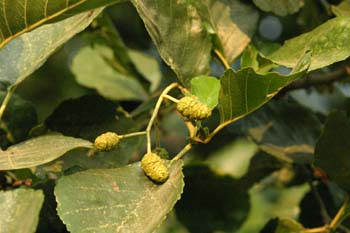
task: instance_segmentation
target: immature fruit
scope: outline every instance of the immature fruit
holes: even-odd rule
[[[95,140],[94,144],[95,148],[99,151],[108,151],[112,149],[119,143],[120,139],[118,135],[116,133],[112,132],[108,132],[98,136]]]
[[[160,183],[161,183],[165,182],[168,178],[169,177],[169,173],[167,168],[165,165],[163,160],[156,154],[151,152],[144,155],[141,161],[141,166],[146,175],[153,181]]]
[[[177,109],[180,113],[181,115],[185,117],[185,119],[192,120],[201,120],[210,117],[212,112],[210,108],[206,105],[200,102],[196,96],[186,96],[182,98],[181,98],[177,104]]]

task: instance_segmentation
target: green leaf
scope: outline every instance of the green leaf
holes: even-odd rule
[[[0,129],[0,144],[1,148],[7,148],[11,144],[22,141],[26,139],[31,128],[33,128],[37,123],[37,116],[36,111],[33,106],[29,102],[24,100],[17,95],[12,95],[12,96],[7,106],[3,116],[1,120]],[[5,99],[6,93],[0,90],[0,103]]]
[[[268,12],[272,12],[277,15],[281,16],[285,16],[289,14],[293,14],[297,12],[302,8],[304,4],[304,0],[290,0],[286,1],[276,0],[253,0],[254,4],[262,10]]]
[[[42,164],[49,162],[61,156],[65,153],[75,148],[82,147],[92,148],[92,143],[88,141],[81,139],[69,137],[64,136],[56,134],[48,135],[42,136],[28,140],[10,147],[4,151],[0,151],[0,170],[8,170],[33,167]]]
[[[0,50],[0,81],[8,82],[13,85],[17,84],[24,80],[29,75],[43,64],[47,58],[49,56],[61,45],[76,34],[86,28],[91,22],[103,9],[98,9],[92,12],[83,13],[54,24],[45,25],[35,30],[15,39],[5,47]]]
[[[211,40],[209,35],[203,27],[203,22],[199,12],[191,1],[163,0],[133,0],[132,2],[135,6],[144,22],[148,31],[158,50],[161,56],[168,65],[175,71],[179,78],[185,85],[189,86],[189,79],[197,75],[209,73],[209,65],[211,49]]]
[[[146,54],[136,50],[129,50],[128,53],[129,56],[138,71],[151,83],[150,90],[151,91],[155,91],[156,89],[159,85],[161,81],[162,75],[160,71],[160,67],[158,61],[154,58]]]
[[[245,68],[236,72],[231,69],[226,71],[221,78],[221,89],[219,99],[219,106],[221,121],[221,128],[243,117],[257,109],[267,102],[280,91],[283,87],[287,85],[292,81],[300,77],[305,74],[305,70],[290,74],[286,76],[276,73],[258,74],[251,68]]]
[[[305,231],[304,227],[299,223],[293,219],[283,217],[285,218],[281,218],[273,219],[267,223],[267,224],[263,230],[262,229],[261,233],[304,233]]]
[[[211,76],[207,76],[201,75],[203,76],[198,76],[192,79],[191,82],[191,93],[196,96],[197,96],[199,101],[205,104],[212,109],[216,107],[218,103],[218,100],[220,88],[220,81],[215,77]]]
[[[331,5],[331,9],[334,14],[339,17],[343,16],[350,17],[350,2],[347,0],[343,0],[340,4],[336,5]]]
[[[115,100],[146,100],[147,95],[140,83],[132,77],[121,73],[113,68],[114,57],[113,50],[106,46],[96,44],[93,48],[89,46],[83,47],[76,55],[73,60],[71,69],[75,76],[78,83],[87,87],[96,89],[103,97]]]
[[[55,193],[58,204],[57,210],[60,217],[67,226],[68,230],[74,233],[79,232],[93,231],[102,232],[137,232],[141,233],[152,232],[156,229],[173,207],[175,203],[180,197],[183,187],[182,161],[174,162],[170,169],[170,177],[163,185],[156,184],[149,180],[144,174],[138,162],[131,165],[115,169],[109,169],[89,170],[69,176],[61,178],[56,186]]]
[[[250,161],[257,151],[258,149],[257,145],[253,142],[244,138],[239,139],[235,140],[231,143],[229,143],[223,147],[211,154],[209,158],[204,162],[214,171],[220,175],[229,175],[235,178],[241,178],[247,172],[249,167]]]
[[[268,221],[272,218],[281,217],[290,219],[298,217],[299,204],[305,194],[309,188],[306,184],[302,185],[289,187],[290,188],[285,187],[271,186],[271,184],[266,186],[262,187],[257,184],[250,191],[250,196],[251,206],[250,213],[247,219],[241,228],[236,233],[250,233],[254,232],[269,233],[276,233],[275,229],[283,229],[283,226],[287,225],[294,226],[294,224],[288,224],[289,221],[283,221],[279,224],[275,223],[271,228],[267,228],[269,224],[266,225],[264,229],[260,231]],[[279,233],[283,233],[281,231],[277,231]],[[292,233],[287,231],[284,233]],[[295,221],[291,220],[293,222]]]
[[[272,101],[267,104],[252,114],[237,122],[243,132],[248,135],[258,144],[260,149],[285,161],[303,164],[307,163],[310,164],[314,158],[314,148],[321,131],[322,126],[319,120],[313,112],[295,103],[280,100],[278,101]]]
[[[316,156],[315,161],[315,165],[319,167],[326,172],[329,177],[329,179],[337,184],[342,188],[348,192],[350,192],[350,165],[349,161],[350,149],[350,143],[348,139],[350,136],[350,121],[349,114],[341,111],[337,111],[330,114],[328,118],[323,132],[317,143],[315,153]]]
[[[282,47],[266,57],[276,63],[282,65],[289,67],[294,67],[306,51],[311,50],[312,52],[312,56],[309,71],[321,68],[345,59],[350,56],[350,39],[349,35],[350,31],[350,17],[338,17],[328,21],[310,32],[301,35],[287,41],[286,41]]]
[[[42,191],[38,190],[35,191],[30,189],[18,189],[10,191],[0,191],[0,232],[13,233],[30,233],[35,232],[37,224],[38,224],[39,214],[44,198]]]
[[[11,2],[6,2],[6,0],[0,0],[0,49],[15,38],[54,19],[63,19],[78,13],[114,3],[123,2],[123,0],[98,0],[93,1],[89,0],[75,0],[71,1],[61,0],[50,1],[34,0],[29,1],[25,0],[11,0]]]
[[[259,63],[257,59],[259,53],[256,47],[252,45],[251,45],[246,48],[246,49],[243,53],[241,59],[241,68],[251,67],[255,70],[257,70],[259,67]]]
[[[251,8],[236,1],[196,1],[158,0],[154,1],[148,0],[132,0],[145,24],[149,33],[156,45],[161,56],[168,65],[174,70],[178,77],[186,86],[190,86],[189,81],[192,77],[209,73],[209,62],[211,58],[212,44],[223,52],[228,61],[231,62],[241,53],[250,41],[250,37],[253,33],[258,16],[256,12]]]

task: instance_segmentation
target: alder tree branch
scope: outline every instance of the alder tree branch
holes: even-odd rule
[[[350,75],[350,66],[346,66],[324,74],[312,74],[312,73],[307,75],[303,78],[297,80],[293,82],[284,88],[281,92],[283,94],[289,91],[295,90],[298,89],[304,89],[309,88],[316,85],[327,84],[329,84],[343,79]]]

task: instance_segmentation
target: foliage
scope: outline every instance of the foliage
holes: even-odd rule
[[[0,208],[0,232],[138,232],[211,233],[216,232],[261,233],[293,233],[350,232],[349,213],[350,126],[349,111],[350,4],[348,0],[320,1],[230,0],[101,0],[42,1],[0,0]],[[113,142],[107,142],[95,139],[101,135],[113,135]]]

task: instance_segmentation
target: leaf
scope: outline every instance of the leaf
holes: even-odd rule
[[[272,101],[267,104],[252,114],[244,118],[236,124],[238,125],[245,134],[249,135],[259,146],[260,149],[275,156],[279,159],[292,163],[309,164],[313,161],[314,155],[314,149],[318,138],[321,133],[321,123],[314,113],[307,109],[295,103],[280,100],[278,101]]]
[[[21,82],[29,75],[43,64],[47,58],[49,56],[61,45],[76,34],[86,28],[92,21],[103,9],[98,9],[92,12],[83,13],[59,22],[53,24],[45,25],[12,41],[5,47],[0,50],[0,81],[7,82],[13,85],[15,85]]]
[[[312,56],[309,71],[321,68],[345,59],[350,56],[350,39],[349,35],[350,31],[350,17],[337,17],[326,22],[310,32],[301,35],[286,41],[282,47],[276,51],[266,56],[269,59],[278,64],[293,68],[306,51],[311,50],[312,52]]]
[[[36,111],[33,106],[29,102],[24,100],[17,95],[12,95],[11,99],[7,106],[3,116],[0,122],[2,122],[0,125],[0,145],[2,149],[7,148],[11,144],[22,141],[26,139],[31,128],[33,128],[37,123],[37,116]],[[0,90],[0,103],[5,99],[6,93]],[[14,141],[10,142],[12,138]]]
[[[188,87],[191,78],[200,75],[209,73],[209,63],[211,56],[212,44],[222,50],[228,61],[231,62],[242,52],[249,42],[259,15],[249,7],[236,1],[196,1],[158,0],[154,1],[146,0],[133,0],[132,2],[135,6],[144,22],[149,33],[156,45],[161,56],[168,65],[174,70],[181,82]],[[211,36],[215,37],[213,43]]]
[[[253,8],[236,0],[222,0],[218,1],[212,0],[204,1],[209,15],[205,16],[206,20],[211,24],[217,37],[218,44],[213,43],[218,49],[223,51],[223,55],[230,64],[239,56],[250,42],[258,21],[259,16],[257,11]]]
[[[160,67],[158,61],[154,58],[146,54],[136,50],[129,50],[128,53],[133,63],[136,67],[136,69],[151,83],[150,90],[151,91],[155,91],[160,84],[162,76],[162,75],[160,71]]]
[[[243,53],[241,57],[241,68],[251,67],[255,70],[257,70],[259,67],[259,63],[257,59],[259,53],[256,47],[252,45],[251,45],[246,48],[246,49]]]
[[[267,102],[281,90],[281,89],[292,81],[302,76],[305,72],[305,70],[290,74],[286,76],[276,73],[258,74],[251,68],[245,68],[236,72],[231,69],[226,71],[221,78],[221,89],[219,99],[219,106],[221,121],[221,125],[218,127],[223,127],[243,117],[257,109]]]
[[[200,16],[200,12],[196,8],[190,1],[165,0],[133,0],[132,2],[135,6],[159,52],[164,61],[174,70],[181,82],[188,86],[189,84],[189,79],[197,75],[209,73],[209,66],[211,47],[211,40],[203,25],[203,21]]]
[[[330,114],[325,125],[323,132],[317,143],[315,153],[315,165],[319,167],[326,172],[329,177],[329,179],[337,184],[342,188],[348,192],[350,192],[350,164],[349,160],[350,150],[350,143],[348,139],[350,136],[350,119],[348,113],[337,111]]]
[[[204,162],[214,171],[220,175],[229,175],[235,178],[241,178],[248,170],[250,161],[258,149],[257,145],[253,141],[241,138],[236,140],[231,143],[229,143],[223,147],[211,154],[209,158]]]
[[[215,108],[218,103],[218,100],[220,88],[220,81],[215,77],[211,76],[207,76],[201,75],[203,76],[198,76],[192,79],[191,82],[191,93],[196,96],[197,96],[199,101],[205,104],[212,109]]]
[[[147,95],[143,88],[133,77],[120,73],[113,68],[113,50],[106,46],[100,45],[95,45],[94,48],[87,46],[83,47],[76,55],[73,60],[71,69],[75,76],[78,83],[84,86],[96,89],[104,97],[115,100],[146,100]]]
[[[12,40],[22,34],[40,26],[45,23],[50,22],[54,19],[63,19],[78,13],[114,3],[123,2],[123,0],[101,0],[97,1],[85,0],[75,0],[71,1],[61,0],[50,1],[34,0],[29,1],[27,0],[11,0],[11,2],[4,0],[0,0],[0,49]]]
[[[331,9],[334,14],[339,17],[343,16],[348,17],[350,17],[350,2],[347,0],[343,0],[340,4],[336,5],[331,5]]]
[[[49,162],[61,156],[65,153],[75,148],[84,147],[91,148],[92,146],[91,142],[85,140],[54,134],[42,136],[28,140],[10,147],[4,151],[0,151],[0,170],[8,170],[33,167],[42,164]]]
[[[250,233],[254,232],[269,233],[292,233],[288,231],[284,232],[276,231],[278,229],[282,230],[285,225],[295,226],[295,224],[289,224],[290,220],[294,222],[293,218],[298,218],[299,203],[309,188],[307,184],[289,187],[290,188],[284,187],[272,186],[262,187],[257,184],[250,191],[250,197],[251,205],[250,214],[244,224],[236,233]],[[275,222],[271,227],[268,222],[271,218],[275,218],[277,217],[282,217],[288,221]],[[264,230],[260,229],[264,227]]]
[[[103,232],[137,232],[141,233],[145,232],[153,232],[170,211],[182,192],[183,186],[182,162],[178,161],[173,164],[170,168],[170,177],[163,185],[156,184],[149,180],[144,174],[138,162],[127,166],[115,169],[103,169],[89,170],[69,176],[61,178],[56,186],[55,193],[58,204],[57,212],[71,233],[92,231]]]
[[[267,224],[263,230],[262,229],[261,233],[304,233],[305,231],[304,227],[299,223],[293,219],[289,218],[276,218],[278,219],[273,219],[269,222]]]
[[[5,191],[0,191],[0,232],[13,233],[30,233],[35,232],[38,222],[39,214],[44,198],[42,191],[38,190],[35,191],[30,189],[15,189],[17,190]]]
[[[188,228],[190,232],[235,232],[247,217],[250,206],[247,190],[241,187],[239,181],[228,176],[221,176],[216,174],[204,165],[198,164],[186,167],[184,171],[186,184],[183,196],[175,208],[178,219]]]
[[[304,4],[304,0],[277,0],[253,0],[254,4],[262,10],[268,12],[272,12],[277,15],[281,16],[285,16],[289,14],[293,14],[297,12],[302,8]]]
[[[301,105],[306,107],[310,109],[315,112],[320,113],[326,116],[332,111],[338,109],[346,109],[347,98],[349,97],[350,91],[350,85],[346,83],[342,82],[337,82],[333,84],[332,90],[327,90],[329,89],[323,90],[318,88],[312,87],[307,90],[302,89],[300,90],[295,90],[289,94],[290,96]]]

